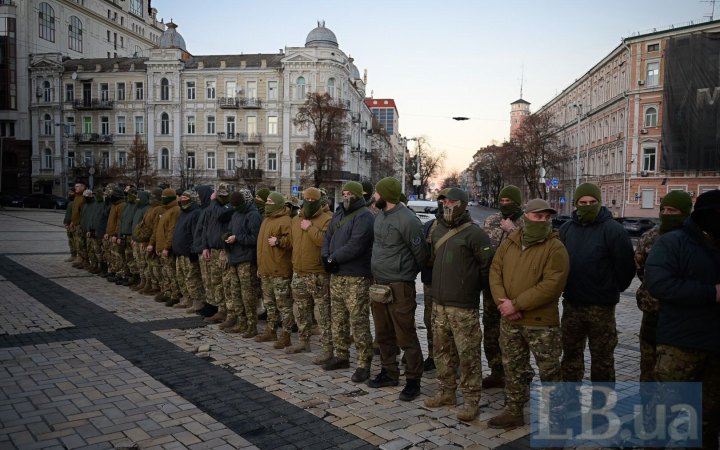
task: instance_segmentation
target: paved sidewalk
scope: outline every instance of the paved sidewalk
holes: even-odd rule
[[[137,449],[338,448],[432,449],[437,448],[529,448],[529,426],[510,431],[488,429],[487,421],[502,409],[503,397],[500,388],[484,391],[479,418],[468,424],[455,419],[456,408],[427,409],[422,401],[437,390],[434,371],[423,376],[423,396],[410,403],[397,400],[401,387],[376,389],[349,381],[355,365],[351,354],[351,369],[327,372],[311,363],[314,354],[288,355],[272,346],[220,332],[216,326],[206,326],[199,318],[155,302],[151,298],[73,268],[62,261],[69,255],[60,211],[0,210],[0,449]],[[639,349],[637,341],[640,319],[634,297],[638,279],[621,298],[617,316],[620,343],[615,354],[618,381],[638,379]],[[421,294],[415,319],[424,353],[426,346]],[[372,373],[380,371],[377,356],[373,362]],[[314,336],[313,349],[320,348]]]

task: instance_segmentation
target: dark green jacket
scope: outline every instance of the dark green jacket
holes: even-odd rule
[[[133,230],[132,226],[135,213],[137,209],[137,202],[127,202],[126,206],[122,212],[120,219],[120,226],[119,237],[131,237]]]
[[[74,199],[74,196],[69,196],[65,212],[63,223],[65,225],[69,225],[71,224],[72,212],[72,203]]]
[[[136,227],[142,220],[146,211],[148,210],[149,206],[149,193],[146,191],[140,191],[138,195],[139,201],[133,217],[132,224],[132,239],[139,243],[136,233]]]
[[[447,240],[436,252],[433,247],[434,257],[431,290],[433,299],[439,304],[447,306],[478,309],[481,290],[488,287],[488,277],[493,255],[492,247],[488,236],[478,224],[472,224]],[[449,227],[444,220],[436,219],[437,223],[431,237],[433,246],[445,235],[455,228],[473,220],[467,212],[456,223]]]
[[[100,221],[106,206],[101,202],[94,200],[89,203],[86,199],[81,215],[81,226],[84,231],[89,231],[93,232],[95,238],[102,238],[102,235],[98,236],[97,232],[100,225]]]
[[[389,211],[380,211],[375,218],[374,227],[374,240],[372,248],[371,269],[376,281],[383,283],[403,281],[414,282],[417,275],[422,267],[424,267],[429,257],[429,252],[420,221],[415,214],[402,204],[398,204]]]

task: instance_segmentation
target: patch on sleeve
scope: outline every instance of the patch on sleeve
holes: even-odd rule
[[[491,249],[488,245],[488,247],[484,247],[483,250],[484,251],[491,251]]]
[[[417,236],[413,238],[412,243],[414,246],[418,246],[421,244],[422,240],[422,236],[418,235]]]

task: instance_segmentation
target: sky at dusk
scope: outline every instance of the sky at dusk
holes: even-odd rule
[[[172,18],[186,42],[188,52],[197,55],[253,53],[276,53],[282,48],[304,46],[306,36],[321,20],[336,34],[341,51],[353,57],[361,73],[368,71],[367,95],[377,98],[394,98],[398,107],[400,133],[407,137],[426,136],[434,150],[447,152],[447,169],[463,169],[469,164],[476,150],[495,141],[508,139],[510,103],[518,99],[523,78],[523,98],[531,103],[531,111],[537,110],[619,45],[622,38],[663,28],[707,21],[712,9],[712,3],[695,0],[608,0],[601,2],[578,0],[506,0],[502,1],[460,0],[428,1],[420,0],[306,1],[270,0],[153,0],[152,5],[167,23]],[[465,116],[471,120],[459,122],[451,119],[455,116]]]

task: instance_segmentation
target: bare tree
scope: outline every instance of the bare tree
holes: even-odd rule
[[[446,157],[444,152],[437,152],[432,149],[426,137],[422,136],[417,138],[415,155],[411,157],[408,164],[406,164],[406,173],[410,180],[415,180],[415,175],[419,174],[420,185],[414,187],[419,199],[427,190],[428,182],[430,178],[434,177],[443,167]]]
[[[323,94],[312,92],[307,95],[305,103],[300,108],[293,122],[297,126],[307,127],[313,134],[313,142],[305,142],[298,155],[302,163],[314,165],[313,183],[315,187],[320,187],[323,182],[329,180],[328,172],[337,167],[342,167],[343,150],[346,142],[347,120],[347,112],[344,106],[335,100],[327,93]]]
[[[461,183],[460,180],[460,173],[456,170],[455,170],[448,173],[445,177],[442,182],[442,188],[444,189],[446,188],[459,187]]]
[[[371,148],[371,177],[372,181],[377,181],[383,178],[395,175],[395,171],[393,165],[393,158],[390,157],[393,150],[389,137],[386,131],[374,116],[372,119],[372,132],[370,136]]]

